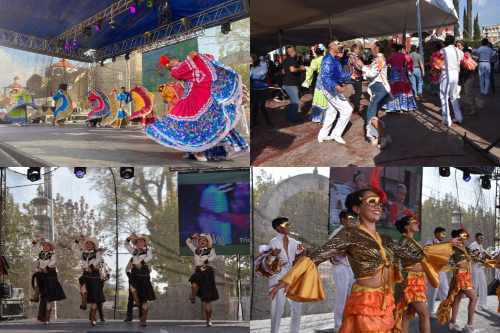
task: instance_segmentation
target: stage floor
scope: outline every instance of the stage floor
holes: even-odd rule
[[[76,333],[104,332],[111,333],[139,332],[150,333],[180,333],[178,332],[189,333],[214,332],[248,333],[249,329],[249,322],[225,321],[214,321],[214,326],[209,328],[206,327],[204,322],[200,321],[159,321],[155,320],[149,321],[147,328],[139,327],[139,322],[127,323],[120,320],[110,320],[103,323],[99,323],[94,327],[90,327],[88,320],[60,320],[52,322],[47,325],[41,324],[32,320],[14,321],[0,322],[0,333],[36,333],[40,332],[63,333],[67,333],[71,332]]]
[[[127,165],[139,166],[209,167],[247,167],[249,163],[249,152],[237,154],[231,161],[211,162],[201,162],[183,159],[184,153],[170,149],[158,144],[146,137],[140,128],[117,129],[111,128],[94,128],[72,125],[61,127],[54,127],[46,125],[29,125],[25,126],[7,125],[0,125],[0,166],[21,166],[29,165],[52,166],[69,165],[67,166],[112,167]]]

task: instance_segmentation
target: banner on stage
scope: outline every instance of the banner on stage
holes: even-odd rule
[[[178,181],[179,223],[180,245],[181,255],[193,255],[184,242],[188,237],[196,233],[210,233],[215,241],[215,249],[217,254],[231,255],[236,254],[249,254],[250,234],[250,180],[249,170],[231,170],[229,171],[193,172],[178,172]]]
[[[339,214],[341,210],[345,209],[345,200],[348,194],[357,190],[369,187],[376,178],[387,197],[387,201],[384,206],[383,215],[377,226],[377,230],[381,233],[389,235],[394,238],[398,238],[401,236],[395,227],[396,220],[407,214],[414,214],[420,222],[421,218],[422,167],[380,167],[376,168],[340,167],[335,167],[330,169],[330,208],[329,229],[330,233],[340,226]],[[414,236],[418,240],[420,240],[420,232]]]

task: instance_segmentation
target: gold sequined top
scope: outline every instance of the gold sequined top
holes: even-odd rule
[[[460,263],[465,261],[470,264],[473,260],[482,262],[481,261],[480,257],[476,254],[472,252],[469,248],[465,247],[457,246],[453,245],[453,253],[450,258],[450,266],[454,267],[458,265]]]
[[[403,236],[398,243],[400,251],[407,253],[409,255],[400,258],[401,266],[404,268],[402,269],[412,266],[421,261],[424,255],[423,247],[416,241],[412,238]]]
[[[322,246],[312,252],[309,256],[316,264],[323,262],[337,255],[347,255],[350,264],[356,279],[368,277],[375,275],[380,267],[384,265],[384,261],[380,251],[380,247],[373,237],[367,232],[358,227],[349,227],[343,229],[326,243]],[[404,260],[421,260],[422,255],[412,253],[400,248],[399,244],[386,235],[380,235],[390,265],[394,263],[396,258],[404,258]]]

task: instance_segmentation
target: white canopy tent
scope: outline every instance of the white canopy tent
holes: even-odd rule
[[[301,44],[308,45],[320,42],[324,43],[332,39],[346,40],[361,37],[372,37],[404,32],[418,32],[418,0],[351,0],[347,1],[329,0],[252,0],[251,5],[251,29],[252,51],[265,52],[276,49],[285,44]],[[458,16],[454,8],[452,0],[420,0],[421,25],[423,30],[452,25],[458,21]]]

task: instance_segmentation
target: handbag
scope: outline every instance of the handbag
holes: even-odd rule
[[[487,290],[487,296],[496,295],[497,288],[500,287],[500,281],[496,279],[495,279],[488,285]]]

